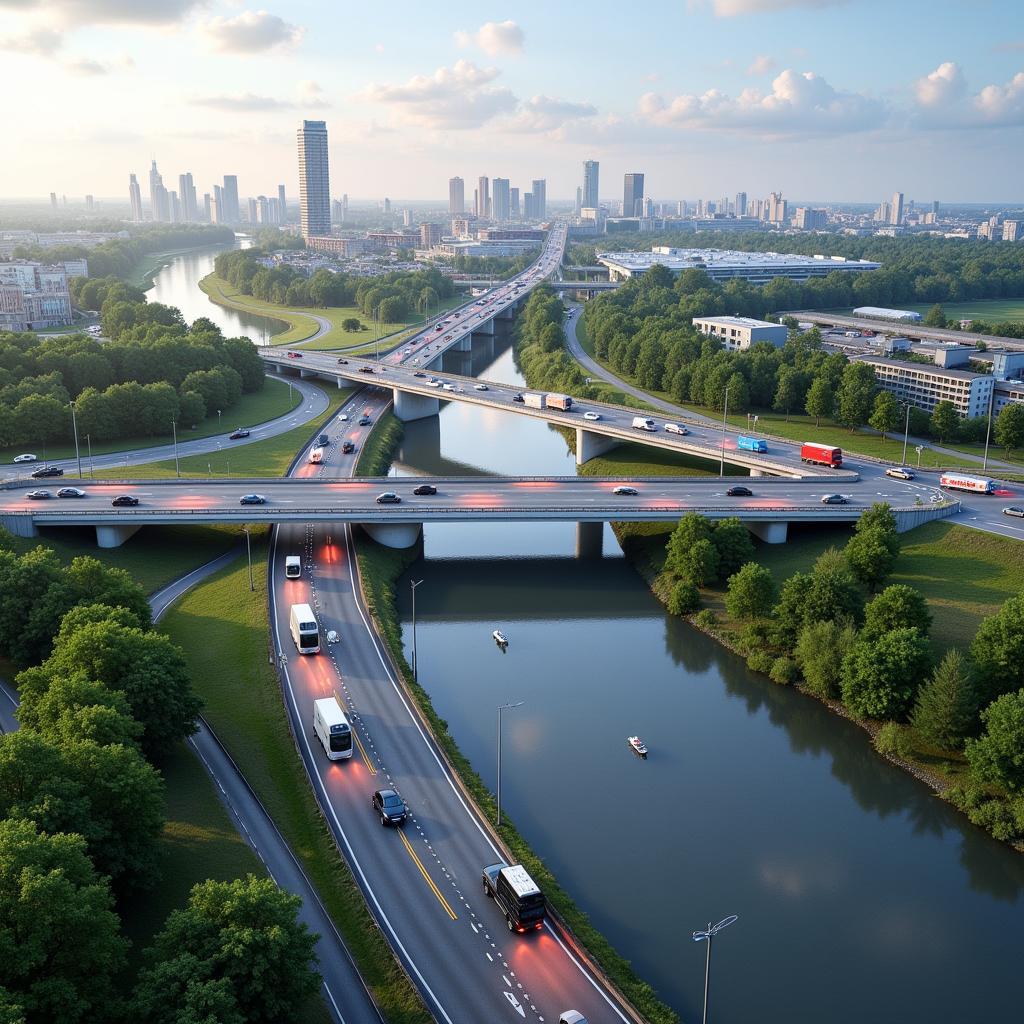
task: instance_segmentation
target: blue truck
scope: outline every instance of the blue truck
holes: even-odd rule
[[[737,449],[742,450],[746,450],[761,453],[765,453],[769,450],[766,441],[762,439],[739,435],[737,439]]]

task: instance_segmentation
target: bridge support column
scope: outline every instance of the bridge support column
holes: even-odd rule
[[[494,320],[492,316],[486,320],[474,326],[472,329],[472,334],[479,334],[494,335]]]
[[[31,515],[9,515],[0,517],[0,526],[15,536],[26,538],[33,538],[40,535]]]
[[[751,468],[749,471],[749,475],[752,477],[762,477],[770,475],[765,472],[765,471]]]
[[[303,369],[299,369],[299,375],[300,379],[304,379],[313,378],[317,376],[317,371]]]
[[[454,343],[448,350],[450,351],[463,352],[472,352],[472,334],[467,334]]]
[[[603,454],[621,443],[618,439],[599,434],[579,427],[576,430],[576,465],[582,465],[594,458]]]
[[[418,541],[422,527],[421,523],[393,523],[374,522],[360,524],[372,539],[383,546],[399,549],[413,547]]]
[[[404,423],[437,415],[439,411],[439,401],[435,398],[402,391],[397,389],[393,389],[394,415]]]
[[[95,527],[98,548],[113,548],[121,546],[140,529],[141,525],[99,525]]]
[[[576,530],[576,558],[600,558],[603,554],[603,546],[604,524],[600,522],[578,522]]]
[[[786,542],[788,534],[788,521],[763,521],[759,522],[743,521],[748,530],[765,543],[770,544],[781,544]]]

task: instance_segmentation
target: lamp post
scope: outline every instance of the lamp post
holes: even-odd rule
[[[254,584],[252,564],[251,553],[251,547],[250,530],[248,526],[242,526],[246,536],[247,545],[248,567],[250,590],[252,593],[255,589]]]
[[[915,448],[917,455],[917,468],[920,469],[921,465],[921,461],[922,453],[924,449],[924,445],[916,445]]]
[[[70,405],[72,415],[73,429],[75,444],[77,465],[78,467],[78,478],[82,480],[82,468],[77,430],[76,413],[76,402],[71,400]]]
[[[907,402],[906,407],[905,432],[901,464],[905,465],[906,461],[909,432],[909,419],[911,404]]]
[[[501,775],[502,759],[501,755],[502,745],[502,731],[501,727],[503,711],[516,708],[522,706],[524,702],[520,701],[515,703],[507,703],[498,707],[497,712],[497,790],[496,799],[497,809],[496,824],[499,828],[501,824]]]
[[[706,929],[692,932],[693,942],[707,941],[707,948],[704,995],[703,1024],[707,1024],[708,1012],[709,978],[712,940],[720,931],[734,923],[738,920],[738,915],[732,915],[713,925],[709,922]]]
[[[425,581],[421,580],[410,580],[411,591],[412,595],[412,629],[413,645],[412,668],[414,682],[418,681],[417,670],[417,643],[416,620],[416,588]]]
[[[180,478],[180,470],[176,434],[176,423],[172,418],[172,432],[174,448],[174,452],[176,471],[176,478]]]
[[[94,469],[92,452],[91,445],[91,434],[86,435],[87,440],[89,464],[90,464],[90,478],[94,477]]]
[[[726,385],[724,396],[723,421],[723,431],[721,444],[720,461],[720,478],[724,478],[724,463],[725,441],[725,436],[727,429],[727,419],[728,397],[730,385]]]
[[[218,408],[217,412],[218,418],[218,433],[222,432],[221,431],[222,415],[222,410]]]
[[[987,465],[989,449],[989,445],[992,423],[992,419],[994,400],[994,386],[990,393],[990,399],[989,403],[984,454],[983,465],[983,471],[987,471]]]

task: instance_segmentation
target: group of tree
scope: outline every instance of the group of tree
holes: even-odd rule
[[[161,877],[157,843],[165,822],[164,785],[159,766],[172,749],[194,731],[200,704],[191,688],[182,651],[151,627],[149,606],[141,589],[122,571],[83,557],[62,568],[52,553],[40,547],[19,557],[12,553],[9,537],[0,537],[0,653],[21,663],[40,661],[18,673],[20,729],[0,737],[0,947],[0,1019],[6,1022],[138,1022],[156,1024],[215,1021],[225,1024],[284,1019],[316,989],[314,937],[297,919],[298,899],[280,892],[269,879],[197,884],[183,909],[174,911],[147,951],[134,987],[125,972],[127,947],[118,912],[121,903],[139,900]]]

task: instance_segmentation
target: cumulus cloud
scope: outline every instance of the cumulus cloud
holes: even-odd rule
[[[1024,125],[1024,72],[1018,72],[1010,81],[1003,85],[992,84],[983,88],[973,101],[973,106],[985,124],[991,126],[1013,126]]]
[[[914,86],[915,95],[918,103],[925,107],[932,108],[943,106],[960,99],[966,92],[966,82],[959,66],[954,62],[945,62],[930,73],[917,81]]]
[[[508,20],[502,22],[487,22],[475,32],[460,31],[455,33],[456,42],[462,47],[477,46],[490,56],[501,55],[517,55],[523,51],[524,35],[522,28],[514,21]]]
[[[1019,72],[1004,84],[988,84],[972,95],[962,71],[955,62],[945,62],[930,73],[914,83],[915,122],[918,126],[933,129],[978,129],[1020,126],[1024,125],[1024,72]]]
[[[178,22],[195,9],[205,4],[206,0],[0,0],[0,6],[12,8],[19,11],[45,13],[62,22],[77,25],[102,24],[154,25],[166,25]]]
[[[712,0],[712,8],[716,17],[727,18],[751,14],[774,13],[789,9],[820,9],[844,6],[849,0]]]
[[[537,95],[522,103],[514,115],[500,126],[506,131],[549,133],[561,130],[567,123],[594,117],[597,113],[597,109],[594,105],[549,97],[545,95]]]
[[[264,10],[256,11],[245,11],[234,17],[216,16],[200,25],[200,31],[210,47],[217,52],[239,54],[247,54],[273,50],[289,49],[300,43],[305,29],[285,21],[281,18]]]
[[[811,72],[799,73],[786,69],[774,79],[769,94],[753,87],[744,90],[734,98],[715,88],[700,95],[686,94],[667,99],[657,93],[648,93],[640,98],[639,116],[655,124],[672,127],[709,130],[743,129],[762,135],[807,135],[855,132],[879,127],[887,113],[884,103],[860,94],[839,92],[821,77]]]
[[[296,105],[291,102],[273,97],[259,95],[251,93],[244,93],[236,95],[218,95],[193,98],[191,102],[195,105],[227,112],[266,112],[292,108]]]
[[[746,75],[751,77],[764,75],[774,70],[777,65],[776,61],[770,56],[766,55],[758,55],[746,70]]]

